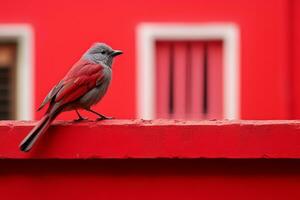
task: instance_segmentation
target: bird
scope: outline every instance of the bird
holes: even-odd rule
[[[22,141],[19,146],[19,149],[24,152],[28,152],[41,135],[46,132],[53,120],[61,113],[67,111],[75,111],[78,116],[77,122],[86,119],[80,115],[79,110],[85,110],[95,114],[99,117],[97,120],[111,119],[111,118],[92,110],[91,107],[98,103],[103,97],[107,91],[112,78],[112,65],[115,57],[122,54],[122,51],[112,49],[108,44],[97,42],[92,45],[72,67],[61,81],[52,88],[39,107],[38,111],[48,105],[48,107],[44,115],[37,124]]]

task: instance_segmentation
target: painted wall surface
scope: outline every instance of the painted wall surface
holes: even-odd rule
[[[142,22],[226,22],[236,23],[240,27],[241,35],[241,115],[243,119],[285,119],[300,116],[299,106],[296,101],[292,101],[293,97],[300,97],[291,91],[296,82],[297,77],[300,72],[296,65],[300,57],[291,53],[296,51],[300,43],[298,36],[291,37],[292,33],[297,35],[299,28],[299,23],[290,23],[299,18],[298,14],[293,16],[290,11],[295,11],[300,5],[292,0],[269,0],[265,1],[257,0],[248,1],[244,0],[179,0],[175,2],[168,0],[163,1],[159,0],[143,1],[132,0],[126,1],[80,0],[75,1],[67,0],[49,0],[45,1],[31,0],[26,1],[12,0],[2,0],[1,4],[0,23],[30,23],[34,29],[35,35],[35,109],[47,93],[64,75],[70,67],[94,41],[103,41],[115,48],[122,49],[125,53],[117,59],[114,66],[114,75],[111,87],[107,95],[95,109],[109,115],[119,118],[134,118],[136,114],[136,51],[135,47],[136,37],[135,30],[137,25]],[[72,112],[61,115],[61,119],[72,118],[76,115]],[[36,113],[36,118],[40,118],[43,112]],[[292,63],[290,55],[295,55]],[[297,104],[297,111],[292,113]]]
[[[178,159],[172,160],[156,159],[148,160],[140,159],[136,160],[132,159],[124,160],[23,160],[0,160],[1,173],[0,182],[1,186],[0,190],[2,199],[18,200],[23,199],[38,200],[42,199],[46,200],[61,199],[84,199],[88,200],[101,199],[120,200],[118,199],[130,200],[134,199],[153,200],[167,199],[180,200],[184,199],[195,200],[203,199],[214,200],[224,199],[225,200],[251,200],[255,199],[262,200],[280,200],[284,199],[297,200],[300,198],[299,184],[300,179],[299,160],[269,160],[271,159],[259,160],[248,159],[240,160],[182,160]]]
[[[291,37],[290,40],[292,44],[290,58],[291,58],[292,74],[291,78],[292,80],[291,89],[293,94],[292,99],[292,115],[299,119],[300,117],[300,86],[299,82],[300,68],[300,25],[300,1],[298,1],[294,0],[294,3],[292,8],[291,9],[290,15],[292,19],[291,23],[292,29]]]
[[[255,199],[270,200],[300,200],[299,184],[300,178],[300,121],[200,121],[196,122],[174,121],[113,120],[109,121],[78,123],[73,124],[65,121],[56,122],[34,147],[29,153],[19,152],[18,143],[36,123],[32,122],[0,121],[0,189],[1,199],[17,200],[22,199],[38,200],[43,199],[84,199],[91,200],[95,199],[124,200],[140,199],[151,200],[169,199],[180,200],[184,199],[195,200],[203,199],[216,200],[222,199],[229,200],[251,200]]]

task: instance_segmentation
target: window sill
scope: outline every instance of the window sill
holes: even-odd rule
[[[58,121],[53,124],[48,131],[38,142],[29,153],[20,152],[18,148],[19,143],[37,122],[9,121],[0,121],[0,159],[43,159],[120,159],[135,158],[133,159],[148,158],[154,159],[157,158],[222,158],[233,159],[256,158],[267,158],[271,159],[282,158],[300,158],[300,121],[201,121],[197,122],[187,121],[161,120],[148,121],[138,120],[108,120],[110,121],[76,123],[70,122]]]

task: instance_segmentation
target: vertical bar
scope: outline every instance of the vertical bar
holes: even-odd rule
[[[202,85],[203,91],[203,98],[202,109],[203,117],[206,118],[207,118],[209,101],[208,92],[209,83],[208,82],[208,48],[207,42],[204,42],[203,53],[203,87]]]
[[[170,46],[169,66],[169,94],[168,98],[169,102],[169,116],[173,116],[174,112],[174,46],[172,43]]]
[[[169,118],[169,101],[170,95],[169,97],[170,83],[170,44],[166,42],[157,42],[156,47],[156,75],[157,79],[156,84],[156,89],[157,93],[156,100],[157,103],[156,112],[158,118]]]
[[[220,42],[209,42],[208,45],[207,49],[208,57],[208,116],[207,114],[208,119],[222,119],[223,113],[223,80],[223,69],[222,64],[223,66],[222,57],[222,43]]]
[[[191,76],[191,42],[187,42],[186,57],[186,77],[185,82],[186,80],[185,87],[186,94],[185,97],[185,109],[186,119],[191,119],[191,113],[192,109],[191,104],[192,103],[191,100],[191,81],[192,83]]]
[[[204,93],[203,89],[204,77],[203,79],[204,61],[204,46],[202,42],[192,42],[191,45],[191,89],[190,87],[191,93],[191,114],[190,118],[193,119],[202,119],[204,118],[203,113],[203,97]]]
[[[174,95],[174,113],[173,118],[180,119],[185,119],[186,115],[186,77],[187,57],[187,44],[183,42],[178,42],[174,43],[174,89],[173,87]]]

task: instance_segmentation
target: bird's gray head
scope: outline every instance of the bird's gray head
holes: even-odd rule
[[[96,43],[92,45],[83,56],[83,58],[91,61],[95,63],[104,65],[110,67],[112,66],[113,60],[115,56],[122,54],[122,51],[113,49],[109,46],[103,43]]]

